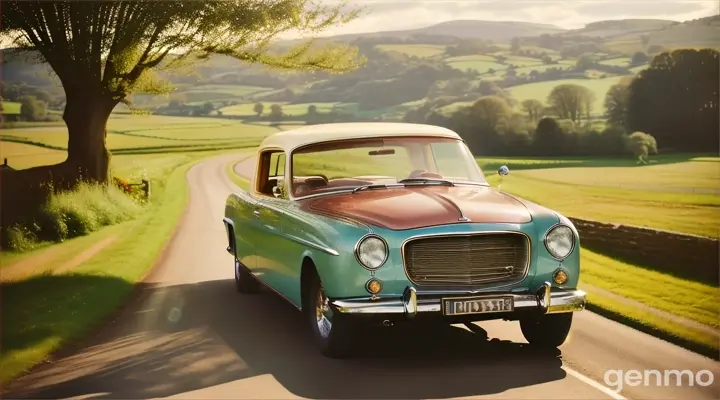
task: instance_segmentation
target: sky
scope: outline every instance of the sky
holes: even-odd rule
[[[365,10],[360,18],[345,25],[324,32],[322,36],[339,34],[419,28],[447,21],[463,19],[502,21],[520,21],[554,25],[566,29],[583,28],[587,23],[601,20],[635,18],[663,19],[683,21],[720,14],[720,1],[716,0],[568,0],[562,1],[532,0],[351,0],[351,6],[361,7]],[[323,3],[329,4],[338,0],[324,0]]]

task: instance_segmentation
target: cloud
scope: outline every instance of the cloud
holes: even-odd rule
[[[373,0],[355,0],[351,4],[365,9],[364,15],[356,20],[344,26],[327,31],[325,35],[420,28],[447,21],[465,19],[503,21],[519,21],[555,25],[562,28],[571,29],[582,28],[585,24],[601,20],[634,18],[667,19],[681,21],[720,14],[720,7],[717,0],[672,1],[668,0],[554,0],[417,0],[413,1]],[[336,1],[324,1],[325,5]]]

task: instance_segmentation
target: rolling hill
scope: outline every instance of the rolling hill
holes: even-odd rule
[[[373,67],[369,69],[382,75],[359,71],[331,79],[327,74],[278,73],[259,66],[251,66],[226,56],[214,56],[194,66],[193,71],[163,71],[158,74],[172,83],[177,90],[170,96],[133,95],[131,100],[142,107],[154,108],[167,105],[171,99],[195,107],[211,101],[218,110],[224,107],[243,107],[256,101],[286,104],[332,103],[357,105],[361,98],[382,92],[393,84],[400,85],[394,90],[404,93],[396,99],[371,104],[362,112],[390,107],[394,110],[405,104],[421,101],[434,81],[441,92],[471,97],[463,102],[480,95],[470,89],[482,82],[496,82],[504,88],[543,82],[549,84],[564,79],[612,78],[634,74],[646,65],[629,65],[630,55],[639,50],[654,54],[661,50],[682,47],[720,47],[720,16],[681,22],[653,19],[630,19],[593,22],[580,29],[566,30],[553,25],[508,21],[457,20],[411,30],[373,32],[327,37],[321,40],[356,44],[377,59],[369,60]],[[62,105],[63,90],[48,65],[37,62],[37,57],[11,49],[3,49],[0,54],[3,58],[3,82],[9,87],[23,84],[39,88]],[[600,64],[590,70],[599,69],[603,71],[573,71],[578,56],[588,52],[595,54]],[[450,81],[464,74],[468,82],[462,90],[444,89]],[[427,74],[422,81],[407,74],[408,70],[417,69],[419,76],[428,71],[428,67],[444,77],[432,78]],[[523,37],[520,51],[511,51],[510,40],[515,37]],[[448,51],[465,45],[464,52],[452,54]],[[283,46],[292,42],[284,41],[277,45]]]

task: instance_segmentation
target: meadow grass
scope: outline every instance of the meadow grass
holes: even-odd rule
[[[3,109],[0,113],[2,114],[11,115],[15,115],[20,114],[21,107],[21,103],[18,102],[2,101],[2,105]]]
[[[706,331],[701,331],[675,322],[671,319],[667,319],[642,309],[624,303],[604,295],[595,293],[587,293],[587,310],[624,324],[633,328],[707,356],[717,359],[719,347],[717,336]]]
[[[112,225],[135,218],[142,210],[141,199],[129,196],[113,185],[105,187],[97,185],[81,184],[74,190],[53,194],[34,216],[32,223],[18,224],[8,227],[5,231],[5,237],[3,241],[7,243],[6,249],[17,251],[26,251],[31,249],[41,241],[48,241],[61,242],[69,238],[87,235],[105,226]]]
[[[662,311],[687,318],[715,328],[719,328],[718,316],[720,312],[720,302],[718,302],[718,287],[682,279],[643,267],[625,263],[585,249],[581,249],[581,260],[582,274],[580,287],[584,283],[603,289]]]
[[[375,46],[378,49],[389,52],[394,51],[410,56],[425,58],[442,54],[445,50],[446,46],[442,45],[424,44],[383,44]]]

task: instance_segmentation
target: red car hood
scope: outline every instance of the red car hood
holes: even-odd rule
[[[489,187],[466,186],[418,187],[410,187],[360,191],[354,194],[341,194],[303,200],[302,208],[310,212],[326,215],[348,218],[369,224],[395,230],[401,230],[448,224],[473,222],[480,223],[526,223],[532,220],[530,213],[522,203]]]

